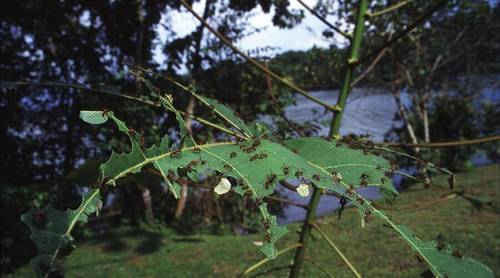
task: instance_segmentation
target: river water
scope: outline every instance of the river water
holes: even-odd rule
[[[399,125],[394,121],[397,110],[397,106],[393,96],[389,93],[381,90],[361,88],[352,91],[348,98],[340,130],[340,135],[355,134],[366,134],[370,135],[370,139],[376,142],[382,142],[386,133],[395,125]],[[332,119],[332,113],[324,111],[325,109],[302,96],[297,95],[295,99],[297,104],[286,108],[285,113],[288,118],[297,122],[302,123],[313,121],[320,125],[319,136],[327,135],[329,131],[329,125]],[[289,205],[284,208],[282,215],[278,219],[278,223],[283,224],[305,219],[305,212],[302,208]],[[339,199],[331,196],[323,196],[318,207],[317,214],[321,216],[334,211],[340,207]],[[331,104],[335,104],[338,96],[339,90],[323,90],[319,91],[312,91],[311,94],[324,102]],[[482,99],[487,99],[496,103],[500,103],[500,91],[498,88],[494,89],[484,88],[482,91]],[[304,198],[283,188],[280,188],[283,197],[300,203],[307,204],[310,197]],[[360,194],[370,199],[375,199],[380,198],[375,188],[361,188]],[[476,164],[488,164],[489,161],[484,156],[478,155],[473,159]],[[408,95],[404,93],[400,95],[404,106],[409,106],[410,102]],[[396,176],[393,183],[398,184],[401,178]]]

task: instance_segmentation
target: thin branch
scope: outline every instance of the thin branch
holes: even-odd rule
[[[286,80],[282,77],[268,69],[264,66],[258,62],[247,55],[242,51],[235,46],[226,38],[216,30],[198,15],[185,0],[180,0],[181,4],[195,17],[211,32],[220,39],[223,43],[245,59],[247,61],[258,69],[272,77],[281,83],[287,86],[300,94],[310,100],[322,106],[331,111],[338,111],[341,109],[336,105],[331,105],[320,100],[312,95],[306,91],[298,87],[292,83]]]
[[[88,87],[80,84],[75,84],[55,82],[40,82],[22,81],[17,82],[8,82],[15,86],[27,86],[50,87],[55,87],[70,88],[89,91],[93,92],[102,93],[114,96],[125,98],[131,100],[137,101],[146,104],[151,105],[156,107],[160,107],[160,104],[155,102],[136,97],[126,94],[120,93],[110,90],[99,88]]]
[[[319,225],[313,222],[312,223],[308,223],[328,242],[328,243],[337,253],[353,273],[356,277],[360,278],[361,276],[359,273],[351,263],[341,251],[329,237],[320,229]]]
[[[268,196],[264,198],[270,200],[271,200],[287,204],[295,206],[300,207],[306,210],[308,209],[307,205],[302,204],[300,203],[285,199],[272,196]]]
[[[371,58],[377,55],[384,49],[388,47],[396,42],[405,36],[410,32],[429,18],[437,11],[445,5],[449,0],[442,0],[412,23],[408,25],[408,27],[392,38],[387,41],[382,45],[373,51],[366,55],[360,58],[355,64],[360,64],[365,62]]]
[[[211,127],[228,134],[232,136],[234,136],[244,140],[246,140],[248,139],[244,136],[240,134],[230,130],[224,127],[206,120],[191,114],[189,114],[183,111],[181,111],[181,114],[186,117],[188,117],[197,121],[203,124]]]
[[[388,13],[397,9],[411,2],[410,0],[407,0],[403,1],[387,8],[380,11],[375,12],[371,13],[367,13],[367,16],[372,17],[374,17],[382,15],[386,13]]]
[[[272,260],[268,258],[265,258],[253,265],[244,271],[243,275],[245,275],[253,271],[259,267]],[[289,251],[302,246],[303,245],[299,243],[295,243],[281,250],[277,253],[277,257],[278,256]],[[291,266],[287,266],[288,269]]]
[[[418,144],[404,143],[396,143],[392,142],[380,144],[392,147],[412,147],[429,148],[433,148],[452,147],[479,144],[491,142],[500,141],[500,134],[495,136],[485,137],[468,140],[454,141],[447,142],[425,143]]]
[[[345,38],[349,40],[353,39],[351,38],[353,37],[349,34],[344,32],[337,27],[332,24],[326,20],[326,18],[321,15],[313,9],[306,4],[301,0],[297,0],[300,4],[312,14],[326,25],[341,35]]]
[[[351,83],[351,87],[353,87],[355,86],[369,74],[385,54],[386,53],[388,48],[383,48],[377,56],[372,62],[366,69],[363,73],[362,73]]]

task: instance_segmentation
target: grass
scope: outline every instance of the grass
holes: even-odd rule
[[[68,258],[65,263],[66,277],[235,277],[247,268],[263,258],[253,242],[262,240],[263,234],[247,236],[225,235],[197,235],[183,236],[168,230],[120,229],[103,236],[80,242],[78,248]],[[485,205],[479,210],[463,198],[457,197],[440,202],[440,196],[447,193],[446,186],[446,177],[437,177],[433,188],[423,190],[418,186],[400,196],[399,201],[401,212],[386,210],[397,222],[407,225],[423,240],[432,240],[441,233],[450,244],[467,256],[474,258],[490,267],[498,277],[500,273],[500,217],[499,205],[500,187],[500,170],[498,165],[476,168],[468,173],[459,174],[457,178],[459,187],[464,189],[468,196],[488,202],[493,201],[493,205]],[[346,209],[339,221],[335,215],[328,216],[319,221],[322,228],[351,261],[364,277],[418,277],[426,268],[404,242],[400,240],[394,232],[375,220],[362,230],[359,215],[354,209]],[[353,277],[352,273],[319,235],[313,231],[314,238],[306,255],[320,264],[336,277]],[[294,252],[290,251],[251,273],[255,274],[275,268],[286,267],[261,276],[267,277],[286,277],[288,272],[287,266],[293,258]],[[290,233],[277,243],[281,249],[294,243],[298,237],[299,224],[289,225]],[[310,262],[305,262],[302,277],[328,277],[325,273]],[[15,277],[32,277],[29,267],[25,267],[15,273]]]

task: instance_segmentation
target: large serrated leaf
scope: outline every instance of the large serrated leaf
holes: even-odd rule
[[[351,169],[346,169],[340,170],[344,167],[337,167],[343,176],[343,181],[340,182],[346,190],[344,195],[356,206],[362,216],[362,223],[364,223],[366,216],[372,214],[386,222],[391,228],[399,234],[400,238],[404,240],[428,265],[435,276],[440,277],[494,277],[493,272],[486,266],[470,258],[454,255],[450,246],[440,247],[439,251],[435,242],[424,242],[417,238],[410,229],[405,226],[394,223],[385,213],[373,207],[369,200],[364,199],[354,191],[349,190],[351,184],[356,184],[360,177],[361,171],[366,171],[373,177],[380,177],[384,174],[382,168],[387,167],[387,162],[382,161],[385,160],[372,154],[366,154],[359,150],[355,150],[344,147],[337,146],[335,142],[329,142],[321,139],[305,138],[300,139],[285,141],[286,146],[292,148],[302,157],[311,163],[327,172],[335,165],[356,164],[361,168],[357,170]],[[383,187],[385,194],[395,192],[392,186],[392,183],[388,188],[387,183],[377,185]]]
[[[41,212],[29,212],[22,215],[21,220],[30,228],[31,232],[30,237],[36,245],[38,250],[38,255],[31,262],[37,276],[42,277],[51,270],[52,265],[56,259],[59,252],[63,249],[71,248],[73,239],[71,235],[72,230],[78,222],[86,223],[89,215],[99,212],[102,204],[98,188],[89,192],[83,196],[81,205],[77,209],[73,210],[69,209],[63,212],[55,210],[52,206],[48,206]]]
[[[102,181],[108,184],[116,184],[117,180],[126,176],[131,173],[138,173],[146,164],[152,164],[161,172],[167,183],[172,184],[171,181],[181,168],[187,170],[189,178],[197,177],[193,173],[204,174],[210,171],[216,171],[221,173],[225,176],[234,178],[238,184],[234,192],[253,198],[256,202],[261,203],[263,198],[273,193],[276,181],[288,178],[298,178],[306,182],[313,182],[318,188],[326,188],[341,193],[345,191],[341,185],[333,183],[331,176],[280,144],[265,140],[257,139],[240,143],[228,142],[201,145],[173,150],[168,149],[164,138],[160,146],[153,146],[148,149],[142,148],[139,142],[140,138],[129,132],[128,128],[124,122],[116,118],[112,112],[108,112],[108,117],[114,121],[120,130],[128,135],[131,141],[132,148],[130,153],[122,154],[113,153],[110,159],[101,166]],[[262,252],[273,259],[278,252],[273,244],[285,233],[286,228],[277,226],[275,217],[268,214],[266,205],[259,205],[267,229],[268,236]],[[174,187],[174,194],[178,194]]]
[[[398,193],[394,187],[391,180],[385,176],[385,172],[390,171],[390,163],[384,158],[368,153],[363,152],[362,150],[352,149],[343,144],[338,144],[334,141],[329,141],[318,138],[302,138],[283,141],[284,145],[297,153],[312,163],[319,166],[329,173],[336,173],[343,182],[354,187],[365,186],[374,186],[383,188],[397,195]]]

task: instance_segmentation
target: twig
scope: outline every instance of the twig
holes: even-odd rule
[[[327,241],[330,246],[334,249],[344,262],[346,264],[356,277],[360,278],[361,276],[359,273],[351,263],[341,251],[329,237],[320,229],[318,224],[311,222],[310,225]]]
[[[374,17],[382,15],[386,13],[388,13],[401,7],[411,2],[410,0],[407,0],[403,1],[387,8],[380,11],[375,12],[371,13],[367,13],[367,16],[370,17]]]
[[[242,135],[228,129],[224,127],[206,120],[191,114],[189,114],[183,111],[181,111],[181,114],[186,117],[188,117],[197,121],[201,123],[211,127],[219,130],[228,134],[239,138],[245,140],[247,140],[247,138]]]
[[[283,203],[289,204],[295,206],[300,207],[306,210],[308,209],[307,205],[306,205],[296,202],[289,200],[276,197],[272,196],[268,196],[264,198],[267,199]]]
[[[438,10],[444,6],[449,0],[441,0],[441,1],[425,13],[412,23],[408,25],[408,27],[392,38],[379,47],[368,54],[360,58],[355,64],[360,64],[365,62],[374,56],[378,55],[379,52],[393,44],[406,35],[426,20],[431,16]]]
[[[372,62],[366,69],[363,73],[362,73],[351,83],[351,87],[353,87],[355,86],[371,72],[375,66],[381,59],[385,54],[386,53],[388,48],[383,48],[377,56]]]
[[[109,90],[98,88],[87,87],[83,85],[77,84],[64,83],[56,82],[40,82],[22,81],[17,82],[10,82],[15,86],[29,86],[52,87],[72,88],[76,89],[83,90],[94,92],[103,93],[110,95],[121,97],[131,100],[137,101],[143,103],[157,107],[161,107],[159,103],[154,102],[136,97],[121,93],[119,93]]]
[[[301,0],[297,0],[298,2],[312,14],[329,27],[341,35],[345,38],[349,40],[353,39],[351,38],[353,37],[349,34],[344,32],[337,27],[332,24],[325,19],[327,18],[325,18],[313,9],[306,4]]]
[[[331,111],[338,111],[341,109],[336,105],[331,105],[320,100],[310,94],[306,91],[298,87],[292,83],[286,80],[282,77],[268,69],[264,66],[244,53],[239,49],[235,46],[226,38],[216,30],[198,15],[185,0],[180,0],[181,4],[195,17],[211,32],[216,36],[226,45],[242,57],[251,64],[278,81],[285,85],[312,101],[322,106]]]
[[[384,145],[394,147],[409,147],[432,148],[451,147],[460,146],[464,146],[469,145],[480,144],[489,142],[500,141],[500,135],[495,136],[485,137],[468,140],[454,141],[447,142],[425,143],[418,144],[404,143],[396,143],[392,142],[380,144],[380,145]]]

